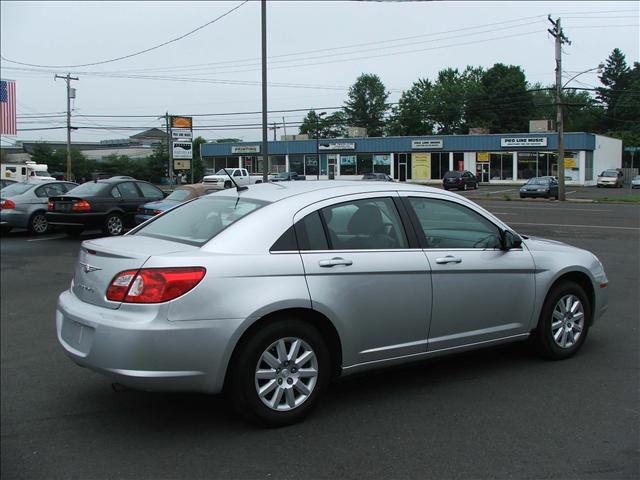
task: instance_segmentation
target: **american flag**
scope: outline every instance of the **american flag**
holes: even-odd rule
[[[0,80],[0,134],[7,135],[17,135],[16,118],[16,90],[15,81],[11,80]]]

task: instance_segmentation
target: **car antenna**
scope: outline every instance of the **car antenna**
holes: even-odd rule
[[[245,190],[249,189],[248,188],[247,186],[239,186],[235,181],[233,178],[226,169],[223,169],[223,170],[229,177],[235,186],[238,192]]]

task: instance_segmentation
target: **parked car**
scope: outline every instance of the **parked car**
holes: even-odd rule
[[[610,169],[602,172],[597,178],[597,188],[606,187],[623,188],[623,175],[622,171],[614,169]]]
[[[365,173],[362,178],[362,180],[373,181],[383,181],[392,182],[394,181],[392,177],[385,173]]]
[[[464,197],[422,186],[351,181],[256,184],[241,192],[231,189],[196,198],[152,219],[121,237],[86,240],[82,243],[72,285],[59,296],[56,315],[58,341],[75,363],[106,375],[115,383],[145,390],[220,392],[224,387],[233,405],[252,419],[270,426],[286,425],[302,419],[316,403],[331,378],[380,367],[529,338],[544,356],[557,360],[571,357],[582,347],[590,327],[607,309],[607,278],[601,263],[592,253],[558,242],[521,236],[495,216]],[[549,375],[558,367],[548,363]]]
[[[0,179],[0,189],[12,184],[18,183],[17,181],[8,179]]]
[[[200,196],[218,191],[218,189],[209,185],[204,184],[180,185],[164,199],[147,203],[139,207],[135,219],[135,225],[140,224],[153,217],[179,204]]]
[[[529,197],[533,198],[537,198],[541,197],[546,198],[552,198],[558,199],[558,183],[555,177],[547,176],[542,177],[535,177],[530,179],[521,187],[519,192],[520,198],[525,198]]]
[[[104,234],[110,236],[123,234],[126,227],[134,226],[134,218],[139,206],[150,201],[156,201],[164,198],[164,193],[158,188],[148,182],[132,179],[128,177],[113,177],[108,179],[84,183],[64,195],[52,196],[49,200],[46,218],[49,223],[63,228],[69,235],[79,235],[87,228],[101,228]]]
[[[306,175],[300,175],[295,172],[282,172],[277,174],[277,175],[269,180],[273,182],[288,181],[293,181],[306,180]]]
[[[445,173],[443,180],[443,187],[445,190],[454,189],[460,190],[477,189],[479,184],[477,177],[469,171],[463,170],[465,171],[449,171]]]
[[[45,183],[14,183],[0,190],[0,226],[3,232],[7,232],[14,228],[27,228],[32,234],[45,234],[49,229],[46,214],[48,203],[48,197],[64,194],[78,185],[71,182],[50,181]]]
[[[640,175],[635,175],[637,176],[634,176],[631,182],[631,189],[640,188]]]
[[[221,169],[213,175],[207,175],[203,177],[203,183],[216,185],[220,188],[229,188],[234,187],[234,181],[239,186],[243,186],[253,184],[258,184],[263,182],[263,175],[250,175],[246,169],[242,168],[228,168],[226,169]],[[233,183],[230,177],[230,175],[233,178]]]

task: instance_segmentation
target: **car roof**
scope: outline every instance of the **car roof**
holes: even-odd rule
[[[279,183],[265,183],[249,185],[246,189],[239,192],[234,188],[219,191],[210,195],[235,197],[239,195],[244,198],[259,200],[269,202],[275,202],[296,196],[311,196],[321,198],[327,198],[335,196],[371,192],[408,191],[436,193],[444,195],[455,196],[456,194],[444,191],[442,189],[407,183],[377,182],[365,182],[358,180],[347,181],[339,180],[308,180],[304,182]]]

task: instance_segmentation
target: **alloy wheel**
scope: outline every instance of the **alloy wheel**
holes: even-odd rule
[[[577,343],[584,329],[584,308],[579,298],[576,295],[570,294],[562,297],[556,304],[553,310],[551,325],[552,335],[555,342],[560,348],[570,348]]]
[[[123,229],[123,224],[121,218],[115,215],[110,217],[107,221],[107,228],[109,235],[116,236],[121,234]]]
[[[286,337],[273,342],[261,355],[256,366],[254,380],[256,391],[262,403],[272,410],[281,411],[290,411],[304,403],[311,395],[317,383],[318,375],[318,360],[316,354],[308,343],[298,337]]]
[[[48,229],[48,223],[44,214],[35,214],[31,220],[31,224],[33,232],[37,234],[45,234]]]

